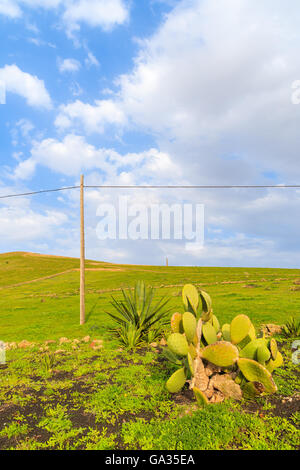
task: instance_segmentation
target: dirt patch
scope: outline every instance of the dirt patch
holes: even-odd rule
[[[243,406],[243,408],[246,412],[257,413],[262,417],[268,415],[277,416],[283,418],[290,419],[293,414],[300,411],[300,394],[298,393],[291,397],[285,397],[278,395],[272,395],[265,398],[263,403],[255,401],[247,401]],[[269,409],[263,409],[265,404],[269,404],[273,407]]]
[[[70,257],[58,255],[43,254],[30,252],[24,252],[18,253],[20,252],[13,252],[16,254],[22,254],[23,257],[28,257],[26,256],[32,257],[36,257],[53,258],[70,259],[74,259],[78,260],[78,258],[74,257]]]
[[[85,268],[85,271],[113,271],[111,272],[118,271],[125,271],[125,269],[123,268],[116,268],[103,267],[99,268]],[[80,269],[79,268],[75,268],[74,271],[80,271]]]

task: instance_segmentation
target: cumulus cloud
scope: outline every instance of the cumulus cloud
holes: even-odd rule
[[[10,0],[0,0],[0,14],[10,18],[19,18],[22,14],[21,10],[16,2],[14,2]]]
[[[81,23],[85,23],[90,26],[95,27],[99,26],[104,30],[111,30],[116,25],[123,24],[128,18],[128,10],[123,1],[121,0],[111,0],[108,2],[104,0],[79,0],[68,3],[63,16],[64,21],[68,25],[69,31],[78,30]]]
[[[0,68],[0,78],[5,84],[6,92],[14,93],[24,97],[29,105],[35,107],[50,109],[52,105],[50,96],[45,86],[44,81],[35,76],[21,70],[16,64],[12,65],[6,65],[2,68]]]
[[[78,127],[81,128],[83,127],[87,133],[103,133],[106,126],[110,124],[122,126],[126,123],[126,117],[124,112],[116,102],[112,100],[96,100],[94,105],[91,105],[78,100],[74,102],[66,105],[61,105],[59,109],[59,113],[55,121],[55,125],[61,130]]]
[[[29,208],[27,208],[8,206],[0,208],[0,223],[2,228],[0,236],[1,243],[4,244],[8,242],[16,243],[20,241],[24,242],[44,238],[51,238],[53,235],[53,230],[67,222],[67,217],[63,212],[52,210],[48,210],[43,213],[37,212]]]
[[[35,142],[32,148],[30,157],[18,163],[13,176],[16,179],[25,180],[34,176],[37,165],[46,167],[54,172],[67,176],[77,176],[81,172],[85,171],[102,170],[101,181],[111,181],[114,177],[119,177],[121,181],[126,180],[126,175],[130,176],[134,168],[134,182],[138,181],[146,175],[146,178],[154,178],[159,175],[160,179],[167,179],[172,171],[176,175],[177,168],[171,160],[170,156],[154,148],[140,153],[128,153],[123,155],[112,149],[101,148],[97,148],[86,141],[84,137],[72,134],[67,134],[62,141],[55,139],[45,139],[39,142]]]
[[[59,59],[58,62],[58,66],[59,70],[61,73],[68,72],[76,72],[81,68],[81,64],[78,60],[71,58],[67,58],[63,60]]]
[[[67,33],[72,36],[74,32],[79,30],[82,23],[86,24],[91,27],[100,27],[105,31],[109,31],[115,26],[120,25],[128,20],[129,12],[129,5],[123,0],[89,0],[0,0],[0,14],[4,15],[9,18],[18,18],[23,16],[23,10],[26,8],[38,9],[36,8],[55,9],[59,15],[66,28]]]
[[[99,61],[97,59],[91,51],[88,51],[87,56],[85,59],[85,65],[89,68],[93,66],[99,67],[100,65]]]
[[[191,169],[190,178],[200,173],[209,181],[225,181],[227,176],[223,171],[224,160],[231,167],[230,157],[235,156],[234,166],[237,173],[231,180],[239,179],[240,174],[248,175],[250,181],[253,177],[253,169],[258,175],[271,167],[290,177],[295,175],[294,169],[300,177],[297,152],[300,142],[300,107],[291,105],[291,84],[299,76],[300,58],[298,53],[299,33],[295,18],[300,11],[299,3],[292,0],[290,9],[285,9],[280,1],[227,0],[181,1],[168,15],[159,30],[150,38],[143,41],[132,72],[119,77],[120,92],[118,99],[126,113],[140,128],[154,133],[158,138],[180,162],[181,149],[185,149],[184,161],[189,161]],[[222,171],[217,171],[220,162]]]

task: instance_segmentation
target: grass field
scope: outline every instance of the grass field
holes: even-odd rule
[[[179,267],[119,265],[92,261],[86,261],[86,325],[79,326],[79,259],[45,256],[26,253],[7,253],[0,256],[0,340],[7,342],[34,341],[33,348],[7,350],[7,365],[0,368],[0,449],[253,449],[299,449],[299,367],[291,363],[291,342],[278,337],[285,360],[284,367],[274,374],[278,389],[276,396],[260,398],[252,402],[231,402],[210,406],[202,410],[194,410],[194,402],[187,389],[177,396],[172,396],[165,390],[165,382],[170,373],[169,366],[161,359],[158,348],[149,347],[133,352],[124,351],[108,329],[114,324],[106,312],[111,310],[110,296],[121,297],[120,288],[131,286],[139,279],[157,288],[156,296],[170,295],[173,311],[182,311],[181,290],[183,284],[192,283],[209,292],[213,300],[213,308],[221,323],[228,322],[238,313],[248,314],[257,329],[264,323],[283,324],[290,315],[300,318],[300,271],[284,269]],[[82,340],[86,335],[103,341],[103,347],[96,351],[83,341],[58,344],[59,337]],[[56,341],[48,345],[50,351],[61,350],[50,370],[40,349],[46,340]]]

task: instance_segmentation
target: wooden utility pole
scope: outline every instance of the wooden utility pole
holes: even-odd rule
[[[168,256],[166,259],[166,266],[168,266]]]
[[[85,251],[84,228],[84,177],[85,176],[81,175],[80,182],[80,325],[85,324]]]

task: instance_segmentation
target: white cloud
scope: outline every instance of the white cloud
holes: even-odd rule
[[[54,172],[69,176],[77,176],[81,171],[89,172],[96,170],[101,170],[102,174],[101,179],[104,181],[111,181],[116,178],[121,182],[128,183],[130,177],[133,184],[142,179],[160,178],[160,182],[169,178],[170,173],[176,174],[178,170],[167,154],[160,152],[156,149],[152,149],[139,153],[128,153],[123,155],[111,149],[99,148],[87,143],[84,137],[76,135],[70,134],[65,136],[62,141],[55,139],[45,139],[40,142],[35,142],[31,150],[31,156],[23,161],[19,162],[14,171],[13,178],[23,180],[29,179],[34,175],[37,165],[43,166],[48,168]],[[134,177],[132,172],[134,168]]]
[[[21,119],[16,123],[16,125],[20,130],[22,136],[26,138],[29,134],[34,128],[35,127],[31,121],[25,118]]]
[[[89,67],[94,66],[99,67],[100,65],[99,61],[97,59],[92,52],[88,51],[87,58],[86,56],[85,63],[88,68],[91,68]]]
[[[166,20],[152,37],[143,41],[132,72],[119,77],[120,92],[117,101],[124,111],[139,128],[153,133],[178,162],[184,161],[183,170],[191,168],[186,174],[191,178],[199,173],[207,181],[224,182],[230,173],[225,167],[231,168],[230,182],[239,180],[244,174],[249,181],[267,169],[273,168],[291,177],[295,175],[294,169],[300,177],[297,149],[300,143],[300,107],[291,106],[291,84],[299,75],[300,66],[298,25],[295,19],[300,10],[298,1],[291,0],[290,8],[286,10],[280,1],[226,0],[193,0],[187,2],[183,1],[167,15]],[[239,156],[233,165],[228,160],[224,162],[222,157],[233,154]]]
[[[0,235],[1,244],[8,243],[13,243],[21,241],[24,242],[33,240],[37,240],[41,238],[48,239],[53,236],[53,230],[67,222],[68,219],[66,215],[58,211],[53,210],[45,211],[45,213],[38,213],[29,208],[15,207],[10,206],[0,208],[0,222],[2,229]]]
[[[0,68],[0,80],[4,81],[7,92],[15,93],[25,98],[29,106],[49,109],[52,105],[50,96],[45,86],[44,81],[35,76],[23,71],[16,65],[6,65],[2,68]]]
[[[96,100],[95,105],[91,105],[78,100],[74,102],[66,105],[61,105],[59,109],[59,113],[55,121],[55,125],[61,130],[77,127],[84,128],[87,133],[103,133],[106,125],[111,124],[122,126],[126,124],[126,118],[124,113],[117,103],[112,100]]]
[[[60,16],[62,23],[65,25],[67,33],[73,37],[73,33],[79,30],[82,23],[86,24],[91,27],[100,27],[105,31],[109,31],[115,26],[120,25],[128,20],[129,12],[128,4],[123,0],[33,0],[0,0],[0,14],[13,19],[23,16],[23,10],[26,8],[39,9],[37,8],[51,9],[55,9]]]
[[[100,27],[104,30],[111,30],[116,25],[123,24],[128,18],[128,10],[125,4],[122,0],[111,0],[108,2],[104,0],[78,0],[67,3],[63,18],[70,32],[80,29],[80,24],[85,23],[92,27]]]
[[[71,58],[67,58],[63,60],[59,59],[58,62],[58,66],[59,70],[61,73],[68,72],[76,72],[81,68],[81,64],[78,60]]]
[[[0,14],[1,14],[10,18],[19,18],[22,14],[21,10],[18,5],[18,4],[11,0],[0,0]]]

